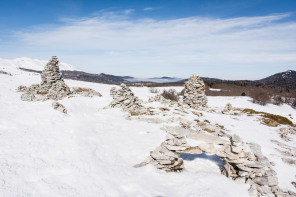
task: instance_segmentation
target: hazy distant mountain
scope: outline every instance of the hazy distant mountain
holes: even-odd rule
[[[260,80],[255,81],[255,82],[266,85],[273,86],[278,86],[287,88],[292,89],[296,89],[296,71],[291,70],[287,70],[289,71],[278,73]]]
[[[205,81],[203,82],[213,82],[224,81],[221,79],[215,78],[203,77],[201,78]],[[189,79],[183,79],[179,81],[177,82],[184,82],[188,80]]]
[[[119,76],[110,75],[102,73],[100,74],[96,74],[88,73],[80,71],[74,71],[62,70],[63,78],[66,79],[70,79],[74,80],[91,82],[102,83],[114,84],[127,83],[128,81]],[[38,71],[30,69],[22,68],[18,68],[25,71],[32,72],[40,73],[43,71]]]
[[[142,78],[137,78],[130,76],[118,76],[101,73],[102,74],[95,74],[83,72],[71,65],[66,63],[61,62],[60,65],[60,69],[62,72],[65,79],[69,79],[101,83],[107,83],[114,84],[127,83],[131,84],[136,83],[146,84],[155,83],[163,83],[170,84],[168,83],[181,84],[188,80],[175,77],[171,77],[163,76],[165,77]],[[226,83],[245,84],[260,85],[277,86],[286,88],[291,89],[296,89],[296,71],[288,70],[289,71],[278,73],[260,80],[250,81],[252,80],[223,80],[215,78],[202,77],[205,82]],[[11,60],[5,59],[0,59],[0,67],[8,67],[16,69],[19,68],[26,71],[33,72],[41,73],[43,69],[47,62],[42,60],[32,59],[24,57]],[[1,70],[1,74],[9,74],[9,72],[5,72],[5,70]]]
[[[137,78],[129,76],[125,76],[121,78],[123,78],[123,79],[128,81],[131,82],[145,82],[162,83],[166,83],[177,82],[183,79],[180,78],[174,77],[165,77],[167,76],[161,77],[145,78]]]
[[[165,83],[176,82],[182,80],[181,78],[173,77],[168,77],[164,76],[162,77],[158,77],[148,78],[147,80],[152,82],[161,83]]]
[[[35,59],[31,59],[26,57],[21,57],[23,58],[9,59],[4,59],[0,58],[0,66],[7,66],[15,68],[24,68],[38,71],[42,71],[48,61]],[[81,70],[77,68],[70,64],[62,62],[59,63],[60,70],[68,70],[75,71],[79,71]]]

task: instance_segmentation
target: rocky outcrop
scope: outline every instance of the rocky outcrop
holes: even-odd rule
[[[209,121],[207,120],[205,120],[201,122],[198,121],[197,126],[196,125],[197,130],[202,130],[207,133],[211,133],[209,134],[222,137],[230,137],[230,135],[226,133],[226,132],[223,126],[217,124],[213,124]],[[197,128],[199,127],[200,129]]]
[[[284,128],[280,128],[278,132],[281,138],[286,141],[291,141],[291,136],[296,135],[296,128],[291,127],[288,127]]]
[[[142,101],[137,97],[134,94],[130,89],[130,88],[125,85],[126,84],[122,84],[121,83],[120,88],[116,89],[115,87],[111,88],[110,93],[113,99],[109,106],[112,108],[120,108],[124,110],[132,113],[139,114],[145,113],[147,111],[143,105],[142,106]]]
[[[12,76],[12,74],[4,71],[0,70],[0,74],[2,74]]]
[[[67,111],[65,107],[61,104],[55,101],[52,103],[52,106],[54,109],[66,114],[67,114]]]
[[[188,81],[186,82],[185,83],[185,89],[184,93],[183,102],[191,107],[196,109],[207,106],[207,98],[205,94],[205,85],[201,77],[197,75],[192,75]]]
[[[17,89],[18,92],[25,92],[27,89],[27,87],[22,85],[20,85]]]
[[[160,102],[161,104],[168,105],[173,105],[178,103],[175,101],[170,100],[163,97],[162,95],[158,94],[156,96],[152,97],[151,96],[148,100],[148,102]]]
[[[94,90],[89,88],[73,87],[73,94],[81,95],[87,97],[92,97],[96,96],[101,97],[102,95],[98,92]]]

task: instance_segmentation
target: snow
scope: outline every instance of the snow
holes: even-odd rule
[[[210,91],[221,91],[221,89],[219,89],[209,88]]]
[[[155,124],[137,120],[125,120],[125,113],[117,109],[103,109],[112,101],[108,91],[115,85],[110,85],[69,80],[65,80],[70,87],[88,87],[100,92],[104,96],[91,98],[79,97],[67,98],[59,102],[67,108],[69,115],[65,115],[51,107],[52,101],[38,102],[24,102],[20,100],[21,93],[15,91],[19,85],[29,85],[35,83],[40,83],[40,75],[19,70],[14,65],[6,64],[5,70],[11,72],[13,76],[0,74],[0,173],[0,194],[5,197],[16,196],[154,196],[234,196],[248,196],[248,185],[237,183],[221,175],[218,165],[209,159],[198,158],[191,160],[184,160],[185,171],[180,173],[168,173],[161,171],[150,165],[139,168],[132,167],[143,161],[149,154],[153,150],[165,140],[165,132],[160,129],[164,124]],[[295,191],[290,182],[295,180],[296,168],[289,166],[281,161],[280,156],[274,149],[277,145],[270,143],[271,139],[281,140],[276,132],[278,128],[272,128],[260,124],[256,117],[242,116],[232,116],[221,114],[203,112],[204,116],[199,118],[224,125],[229,132],[238,134],[244,141],[260,143],[263,152],[275,165],[274,169],[278,172],[281,189]],[[222,110],[226,103],[230,102],[234,107],[251,108],[256,110],[283,115],[291,114],[295,121],[295,109],[285,105],[281,106],[268,105],[262,106],[252,103],[248,97],[209,97],[209,107],[218,110]],[[133,92],[146,102],[149,96],[155,96],[145,87],[132,87]],[[155,116],[164,120],[175,115],[172,108],[165,116]],[[197,117],[190,113],[179,117],[193,121]],[[180,92],[184,87],[167,87],[158,89],[175,89]],[[148,106],[160,107],[161,103],[152,103]],[[28,68],[36,69],[38,64]],[[199,143],[190,140],[190,144]],[[293,141],[289,144],[295,146],[295,142]],[[0,68],[4,68],[1,63]]]
[[[0,69],[3,68],[7,67],[14,68],[23,68],[30,69],[38,71],[42,71],[44,67],[48,61],[40,60],[36,59],[32,59],[25,57],[21,57],[23,58],[18,58],[10,60],[11,59],[4,59],[0,58]],[[74,67],[74,66],[67,63],[61,62],[60,63],[60,70],[79,71],[80,71],[79,69]]]

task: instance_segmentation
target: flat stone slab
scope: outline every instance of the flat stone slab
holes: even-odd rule
[[[227,140],[223,139],[219,137],[214,136],[202,133],[195,134],[193,133],[186,132],[185,134],[187,138],[193,139],[195,140],[202,141],[206,143],[219,144],[229,144],[231,143]]]

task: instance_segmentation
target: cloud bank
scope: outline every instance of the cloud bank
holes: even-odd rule
[[[87,71],[139,76],[140,77],[168,75],[172,76],[185,77],[192,73],[196,73],[206,76],[212,76],[228,78],[245,78],[266,76],[270,73],[287,69],[296,69],[296,22],[284,22],[289,14],[283,14],[253,17],[245,17],[222,19],[212,18],[192,17],[175,19],[157,20],[148,18],[136,19],[130,18],[126,15],[122,16],[113,14],[103,14],[95,17],[63,20],[63,25],[33,27],[15,34],[18,40],[19,47],[36,54],[48,55],[52,53],[60,56],[64,60]],[[127,10],[128,14],[135,10]]]

